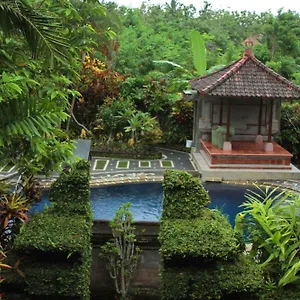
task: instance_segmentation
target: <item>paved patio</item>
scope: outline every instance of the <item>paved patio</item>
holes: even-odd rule
[[[158,182],[162,181],[164,172],[167,169],[174,169],[187,171],[191,173],[198,174],[192,160],[191,155],[188,153],[174,150],[160,149],[162,151],[163,155],[162,159],[150,160],[121,159],[97,157],[93,157],[91,161],[91,185],[109,185],[123,183],[145,182],[149,181]],[[47,187],[58,178],[59,174],[58,172],[53,172],[50,177],[38,176],[42,184]],[[14,182],[17,178],[17,173],[15,168],[5,172],[0,169],[0,179],[9,178]],[[99,161],[102,168],[96,169],[97,161]],[[126,165],[126,167],[120,167],[120,162]],[[145,167],[145,162],[147,162],[148,167]]]
[[[163,154],[163,158],[159,160],[134,160],[94,157],[91,161],[91,185],[93,186],[118,184],[123,183],[148,182],[162,182],[164,171],[167,169],[173,169],[184,170],[194,174],[199,174],[193,163],[191,154],[174,150],[162,149]],[[257,181],[259,184],[270,185],[277,185],[290,190],[296,191],[300,193],[300,180],[289,179],[283,180],[274,180],[246,181],[241,178],[237,178],[234,182],[238,183],[239,182],[243,184],[250,184]],[[15,168],[5,171],[0,166],[0,179],[9,178],[13,181],[17,181],[17,173]],[[53,173],[50,177],[40,176],[40,180],[45,187],[49,187],[51,183],[57,179],[60,173]],[[106,168],[102,170],[98,170],[94,168],[97,160],[107,160],[108,162]],[[117,166],[119,161],[129,161],[128,168],[118,168]],[[150,167],[145,168],[140,166],[140,161],[150,161]],[[163,167],[162,162],[164,161],[172,161],[172,167]],[[222,181],[226,183],[232,183],[232,181]]]

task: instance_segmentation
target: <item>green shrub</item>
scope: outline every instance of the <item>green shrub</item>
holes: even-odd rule
[[[300,102],[296,103],[285,103],[282,105],[281,116],[281,130],[280,134],[278,138],[279,143],[286,149],[293,154],[293,161],[300,164]]]
[[[75,165],[69,173],[62,173],[58,179],[53,183],[50,191],[49,198],[52,203],[59,202],[59,205],[63,205],[63,203],[73,203],[77,205],[79,203],[85,203],[89,202],[90,196],[90,189],[89,182],[90,174],[89,176],[90,168],[90,164],[85,161],[81,161]]]
[[[216,211],[212,211],[206,208],[202,208],[201,215],[198,219],[184,220],[162,220],[160,227],[160,234],[159,238],[161,243],[160,253],[163,259],[197,257],[206,260],[225,258],[231,257],[239,251],[238,244],[231,226],[226,218]]]
[[[243,255],[243,248],[240,240],[226,218],[218,211],[212,211],[206,207],[210,200],[208,194],[201,184],[199,179],[185,172],[171,171],[166,171],[163,185],[164,189],[163,217],[161,222],[159,238],[161,243],[160,253],[162,258],[162,299],[169,300],[180,300],[239,299],[258,299],[255,293],[263,286],[263,278],[259,267],[247,257]]]
[[[220,299],[227,295],[231,295],[236,293],[248,295],[252,295],[251,300],[257,299],[255,296],[255,292],[263,286],[263,278],[258,266],[253,262],[243,255],[240,255],[236,261],[231,261],[227,262],[223,261],[218,261],[210,267],[207,267],[202,269],[198,267],[182,268],[168,268],[162,270],[162,299],[167,300],[176,300],[182,299],[186,300],[195,299],[199,300]],[[229,297],[229,299],[234,299],[233,297]]]
[[[300,298],[300,289],[298,288],[296,289],[284,289],[264,290],[260,292],[258,300],[299,300]]]
[[[13,285],[22,289],[34,298],[39,296],[39,299],[71,299],[86,300],[90,299],[89,291],[90,279],[91,256],[92,213],[90,208],[89,165],[87,162],[81,161],[72,168],[71,173],[63,173],[60,177],[51,187],[51,201],[55,203],[43,212],[32,216],[28,223],[23,226],[18,236],[15,238],[13,246],[14,255],[22,257],[20,268],[26,277],[23,278],[12,274],[7,277],[6,284],[9,286]]]
[[[300,221],[299,217],[300,203],[300,198],[299,194],[292,194],[286,191],[282,191],[278,194],[278,189],[274,189],[267,187],[264,189],[257,187],[258,191],[249,191],[246,195],[247,201],[243,203],[244,210],[241,215],[245,217],[241,218],[240,227],[246,229],[247,239],[253,245],[251,252],[261,266],[267,279],[280,288],[285,286],[298,285],[299,281],[300,263],[300,243],[299,239],[300,231]]]
[[[183,171],[167,170],[164,176],[163,188],[164,192],[163,208],[162,219],[185,219],[196,218],[201,216],[203,207],[206,207],[210,202],[210,198],[207,192],[201,184],[200,179],[195,177],[188,173]]]
[[[91,152],[91,156],[106,157],[118,158],[137,159],[162,159],[162,152],[153,147],[146,146],[142,144],[129,145],[128,143],[122,143],[114,142],[116,143],[105,144],[101,144],[93,145]]]
[[[34,215],[22,230],[22,233],[16,236],[14,243],[14,250],[22,252],[24,251],[29,252],[33,251],[52,252],[62,252],[66,254],[66,256],[70,256],[71,254],[80,255],[85,251],[86,247],[89,243],[90,237],[90,224],[87,223],[85,216],[75,215],[71,215],[63,216],[54,214],[50,214],[46,210],[45,212]]]
[[[25,268],[23,271],[25,276],[26,286],[25,291],[30,294],[43,296],[46,295],[59,295],[77,297],[79,296],[82,299],[89,299],[89,295],[90,273],[86,271],[90,268],[89,258],[88,256],[84,263],[80,262],[72,264],[72,266],[55,263],[46,264],[43,262],[39,264],[35,264]]]

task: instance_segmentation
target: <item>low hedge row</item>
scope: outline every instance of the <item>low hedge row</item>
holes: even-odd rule
[[[143,160],[150,159],[161,159],[162,157],[162,152],[158,152],[154,153],[150,152],[135,153],[119,152],[105,152],[101,151],[91,150],[90,153],[92,157],[102,157],[115,158],[134,159],[139,159]]]
[[[122,158],[139,159],[162,159],[162,152],[158,150],[153,146],[153,147],[142,145],[129,145],[125,143],[121,144],[117,143],[113,144],[106,145],[100,144],[92,146],[90,153],[93,158],[93,156],[106,157]]]
[[[52,185],[50,193],[50,198],[53,203],[50,208],[41,213],[32,216],[28,223],[22,227],[21,231],[14,241],[13,249],[16,255],[22,257],[21,263],[19,267],[26,277],[14,276],[7,278],[8,283],[15,284],[18,286],[23,286],[24,291],[33,297],[38,296],[42,299],[50,298],[57,299],[67,297],[66,299],[71,299],[86,300],[90,299],[89,287],[90,283],[91,252],[92,216],[90,204],[90,197],[89,174],[90,166],[88,162],[80,161],[71,169],[70,173],[63,173],[57,181]]]

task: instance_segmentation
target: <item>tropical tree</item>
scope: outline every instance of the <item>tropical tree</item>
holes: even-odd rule
[[[98,134],[103,134],[107,136],[107,144],[109,144],[112,140],[116,139],[118,135],[123,137],[123,131],[128,122],[128,120],[131,116],[130,110],[134,110],[134,104],[130,101],[127,100],[111,99],[108,98],[103,105],[100,106],[98,112],[96,119],[95,126],[92,131]]]
[[[53,58],[60,59],[66,58],[66,52],[68,45],[67,41],[63,36],[61,32],[62,28],[60,23],[52,16],[43,14],[41,9],[38,8],[42,5],[34,7],[24,0],[0,0],[0,29],[3,31],[4,35],[10,35],[13,33],[20,32],[24,37],[32,53],[33,58],[37,58],[38,54],[48,55],[49,61],[53,61]]]
[[[90,47],[96,44],[94,40],[96,34],[90,23],[82,17],[86,9],[78,4],[94,3],[98,10],[91,10],[95,15],[104,13],[103,7],[94,1],[56,1],[22,0],[10,1],[0,0],[0,54],[1,58],[0,65],[0,128],[0,157],[3,162],[10,160],[12,163],[16,164],[21,173],[33,174],[37,172],[45,172],[55,169],[72,154],[72,145],[61,129],[68,116],[67,112],[74,116],[69,103],[70,99],[75,99],[81,95],[76,89],[80,80],[81,64],[81,54],[80,50],[89,51]],[[17,34],[22,32],[28,44],[32,54],[31,59],[25,43]],[[49,69],[44,66],[54,59],[58,61]],[[11,38],[5,38],[8,34]],[[71,41],[68,45],[66,41]]]
[[[132,144],[137,144],[144,133],[152,131],[155,125],[155,118],[151,118],[151,116],[149,113],[145,113],[140,111],[136,111],[138,112],[132,113],[131,117],[128,121],[129,125],[124,128],[126,132],[130,132],[131,134],[131,140]]]
[[[107,268],[111,277],[113,280],[117,294],[121,297],[120,299],[124,300],[128,299],[128,295],[130,284],[137,267],[140,250],[135,244],[136,240],[134,221],[131,212],[129,211],[130,203],[121,205],[112,221],[109,223],[112,230],[113,238],[113,242],[108,242],[103,246],[101,248],[100,256],[105,260]]]

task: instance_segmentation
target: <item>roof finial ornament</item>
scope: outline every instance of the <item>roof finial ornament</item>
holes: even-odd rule
[[[258,39],[262,38],[262,35],[260,34],[256,34],[258,35],[254,35],[247,38],[242,42],[244,44],[246,48],[244,52],[244,55],[247,56],[253,56],[253,50],[252,50],[254,45],[259,44],[260,44],[259,40]]]

